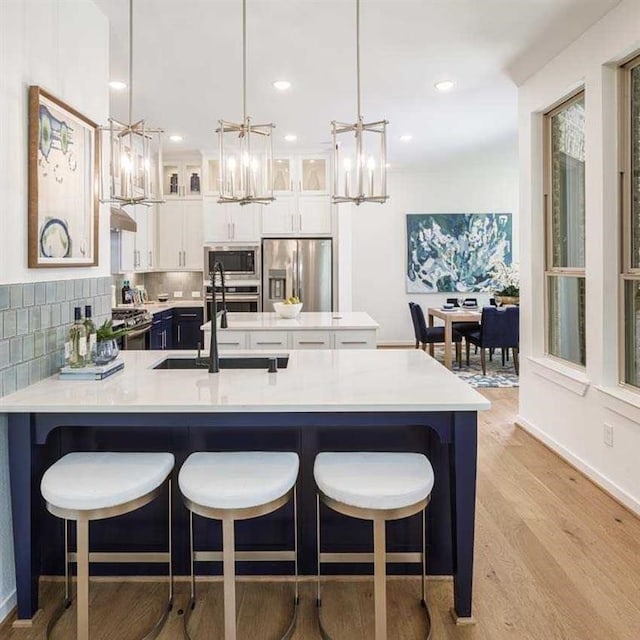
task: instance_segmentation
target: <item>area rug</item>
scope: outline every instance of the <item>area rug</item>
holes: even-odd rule
[[[480,351],[476,355],[472,347],[468,367],[466,363],[463,346],[462,368],[458,369],[457,363],[454,362],[453,371],[456,375],[475,388],[508,388],[519,387],[519,376],[515,374],[512,356],[502,367],[502,358],[498,349],[490,361],[487,351],[486,375],[482,374]],[[434,356],[439,362],[444,363],[444,348],[436,345]]]

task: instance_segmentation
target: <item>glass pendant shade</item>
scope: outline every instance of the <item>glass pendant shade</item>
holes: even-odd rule
[[[103,138],[106,142],[107,158],[103,157],[103,162],[110,170],[102,172],[101,201],[123,205],[164,203],[161,172],[162,166],[162,129],[147,129],[143,120],[131,125],[121,123],[114,119],[109,119],[109,125],[102,128]]]
[[[273,169],[272,132],[275,127],[272,123],[256,125],[251,124],[251,119],[247,114],[247,73],[246,0],[242,0],[242,108],[243,116],[241,124],[220,120],[217,128],[219,151],[219,182],[220,194],[218,202],[244,205],[253,203],[268,204],[274,200],[273,191]]]
[[[360,57],[360,0],[356,0],[356,79],[357,119],[354,124],[350,124],[332,121],[333,162],[332,201],[337,204],[346,202],[358,205],[364,202],[384,203],[388,199],[387,188],[386,128],[388,124],[387,120],[365,123],[361,114]]]
[[[386,129],[387,121],[364,123],[360,117],[354,125],[332,121],[333,148],[334,152],[333,163],[332,198],[334,203],[350,202],[358,205],[364,202],[372,202],[383,203],[388,199],[387,190]]]
[[[122,123],[113,118],[109,118],[108,125],[100,128],[102,143],[100,181],[100,200],[104,203],[120,204],[120,206],[137,204],[148,205],[166,202],[163,198],[162,163],[162,129],[147,127],[143,119],[133,123],[133,0],[129,0],[129,57],[128,110],[129,124]]]
[[[243,205],[254,203],[268,204],[274,200],[272,169],[273,165],[272,136],[273,124],[252,125],[250,117],[246,117],[243,123],[239,124],[220,120],[217,131],[219,146],[219,179],[220,193],[218,203],[236,203]]]

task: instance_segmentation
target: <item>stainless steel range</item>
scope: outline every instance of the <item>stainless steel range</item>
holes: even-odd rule
[[[113,329],[116,330],[126,328],[130,330],[119,340],[119,347],[124,350],[144,350],[149,349],[150,335],[149,336],[152,323],[152,315],[146,310],[138,308],[116,308],[112,310]]]

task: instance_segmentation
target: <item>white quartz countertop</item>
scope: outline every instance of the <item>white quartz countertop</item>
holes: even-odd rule
[[[313,350],[289,351],[289,367],[270,374],[266,369],[253,370],[225,369],[217,374],[210,374],[205,370],[154,370],[153,366],[170,357],[193,357],[196,353],[185,351],[127,351],[120,353],[126,368],[102,381],[63,381],[56,375],[0,399],[0,413],[31,412],[75,413],[84,412],[143,412],[147,413],[176,412],[190,413],[221,412],[336,412],[471,411],[489,409],[491,402],[421,350],[357,350]],[[242,355],[257,356],[262,352],[229,352],[230,358]]]
[[[370,330],[379,328],[379,324],[364,312],[301,312],[295,319],[285,319],[278,316],[274,312],[268,313],[228,313],[228,330],[249,331],[265,330],[269,331],[328,330]],[[210,321],[201,326],[202,330],[210,330]]]
[[[163,302],[151,302],[141,305],[123,305],[121,304],[116,306],[117,309],[143,309],[154,315],[161,312],[177,308],[189,308],[193,307],[202,308],[204,307],[204,301],[200,298],[194,298],[196,299],[174,300]]]

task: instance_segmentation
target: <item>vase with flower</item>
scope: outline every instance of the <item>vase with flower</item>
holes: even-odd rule
[[[519,273],[517,264],[507,264],[501,262],[496,264],[493,270],[493,288],[495,301],[498,306],[509,305],[519,305],[519,295],[520,291],[519,286]]]

